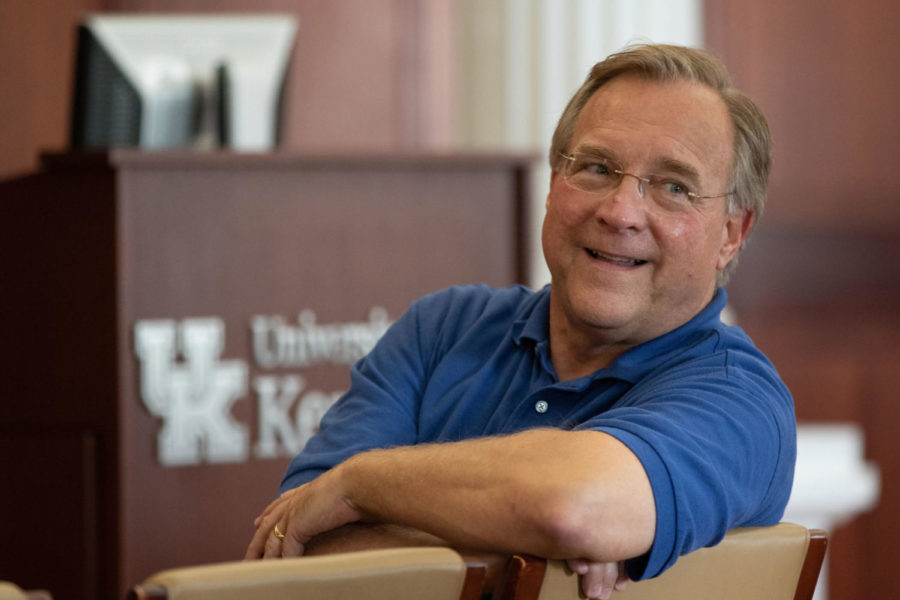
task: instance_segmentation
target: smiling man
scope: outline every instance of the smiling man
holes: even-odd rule
[[[795,456],[795,422],[791,397],[774,368],[739,329],[723,325],[718,315],[727,302],[723,286],[764,202],[770,159],[768,128],[757,107],[731,85],[723,65],[705,52],[681,47],[648,45],[630,48],[596,65],[561,117],[549,155],[553,171],[541,241],[553,282],[538,293],[518,286],[497,291],[484,286],[456,287],[420,299],[385,335],[371,354],[353,367],[351,389],[324,418],[320,431],[292,462],[282,483],[282,494],[257,519],[247,558],[300,555],[325,534],[353,523],[386,523],[460,547],[566,559],[580,575],[586,596],[606,598],[626,578],[655,577],[686,552],[717,542],[730,527],[778,523],[789,495]]]

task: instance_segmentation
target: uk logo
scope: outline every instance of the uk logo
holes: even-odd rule
[[[158,459],[165,466],[191,465],[203,462],[220,463],[245,461],[248,457],[249,437],[246,427],[232,419],[231,407],[239,399],[246,396],[248,388],[248,366],[243,360],[220,360],[224,347],[224,322],[218,318],[196,319],[139,321],[135,327],[135,351],[140,363],[140,393],[143,403],[152,414],[164,420],[158,435]]]

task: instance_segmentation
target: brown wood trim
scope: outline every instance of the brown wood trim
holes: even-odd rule
[[[828,543],[828,536],[826,532],[822,530],[814,529],[809,531],[810,535],[809,544],[805,560],[804,560],[795,595],[794,600],[811,600],[814,593],[824,559]]]
[[[477,600],[481,597],[485,584],[487,572],[487,566],[483,561],[465,559],[466,569],[466,573],[462,589],[459,598],[461,600]]]
[[[476,551],[461,549],[457,549],[467,566],[483,565],[485,569],[484,577],[481,586],[481,597],[489,598],[494,591],[500,584],[501,580],[504,576],[510,555],[502,553]]]
[[[503,577],[494,590],[491,600],[537,600],[542,586],[546,570],[546,560],[534,556],[517,554],[510,557]]]

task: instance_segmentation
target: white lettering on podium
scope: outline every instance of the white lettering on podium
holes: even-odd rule
[[[143,320],[135,325],[135,351],[140,363],[140,397],[150,413],[164,420],[157,439],[159,461],[167,466],[246,461],[249,454],[250,441],[247,426],[235,421],[231,412],[232,405],[248,394],[248,362],[240,359],[220,360],[224,349],[225,325],[219,317],[172,320]],[[308,367],[319,364],[351,364],[369,352],[390,324],[385,309],[375,307],[369,312],[369,321],[318,325],[313,310],[300,311],[297,326],[287,325],[281,316],[256,316],[251,319],[252,352],[260,368]],[[343,393],[306,390],[306,380],[298,374],[266,375],[253,378],[252,389],[257,397],[258,435],[252,454],[258,458],[276,458],[295,455],[318,429],[321,418]]]
[[[317,430],[322,417],[328,409],[341,396],[342,392],[327,394],[317,391],[310,391],[301,397],[297,407],[294,427],[289,413],[305,383],[301,376],[261,376],[254,379],[254,388],[259,398],[259,438],[254,450],[254,455],[259,458],[275,458],[285,454],[293,455],[301,451],[309,439]]]
[[[247,459],[249,441],[246,427],[232,420],[230,409],[233,403],[247,394],[247,364],[240,360],[218,361],[224,347],[224,323],[218,318],[186,319],[179,324],[169,320],[141,321],[135,327],[135,351],[141,363],[141,397],[150,412],[164,420],[158,436],[158,458],[163,465],[198,464],[203,459],[212,463],[237,462]],[[185,359],[181,366],[175,362],[179,352]]]
[[[373,307],[370,312],[368,321],[320,325],[316,324],[316,314],[311,310],[304,310],[299,313],[296,326],[287,324],[281,316],[254,316],[251,321],[254,359],[262,367],[268,369],[279,367],[306,367],[317,364],[351,364],[368,354],[390,325],[386,311],[380,307]]]

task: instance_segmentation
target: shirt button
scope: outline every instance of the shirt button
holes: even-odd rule
[[[535,407],[536,412],[541,413],[541,414],[546,413],[549,407],[548,403],[543,400],[539,400],[541,401],[536,402]]]

